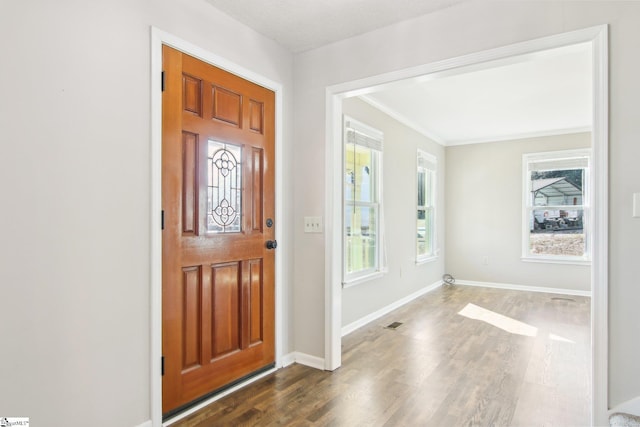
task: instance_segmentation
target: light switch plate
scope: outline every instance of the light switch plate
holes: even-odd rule
[[[322,233],[323,231],[322,217],[315,216],[313,217],[304,217],[304,229],[305,233]]]
[[[633,215],[631,215],[635,218],[640,218],[640,193],[634,193],[633,196]]]

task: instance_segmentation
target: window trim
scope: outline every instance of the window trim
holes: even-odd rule
[[[345,183],[343,179],[342,188],[342,284],[343,288],[354,286],[381,277],[387,270],[383,262],[384,258],[383,253],[384,230],[383,219],[383,191],[382,187],[383,165],[383,148],[384,136],[383,132],[357,120],[345,114],[343,118],[342,169],[343,177],[346,170],[346,163],[347,129],[351,129],[377,142],[374,146],[354,143],[377,152],[376,166],[377,174],[373,177],[377,198],[377,202],[367,202],[352,200],[354,210],[359,207],[373,207],[377,210],[376,227],[375,267],[347,273],[347,258],[346,254],[347,248],[346,219],[346,205]]]
[[[415,227],[415,238],[414,242],[415,260],[416,264],[419,265],[434,261],[438,258],[439,254],[437,247],[437,195],[437,178],[438,164],[436,156],[418,147],[416,157],[416,177],[414,181],[416,188],[414,194],[416,195],[415,202],[416,207],[415,211],[417,220],[417,213],[422,207],[418,204],[418,180],[420,169],[420,156],[427,160],[425,162],[433,164],[433,169],[424,166],[425,171],[431,172],[431,181],[430,183],[432,195],[431,205],[426,205],[422,206],[425,210],[431,210],[431,221],[430,234],[431,248],[430,252],[423,254],[418,254],[418,230],[417,221]],[[425,202],[427,201],[425,197]]]
[[[592,152],[591,148],[574,149],[522,154],[522,215],[521,261],[526,262],[558,264],[590,265],[592,258],[592,241],[593,235],[592,210],[592,192],[590,188],[591,184]],[[558,161],[585,158],[587,162],[587,167],[574,167],[584,169],[583,184],[583,198],[581,207],[583,211],[583,224],[585,251],[583,256],[563,255],[554,255],[546,254],[538,255],[530,253],[530,213],[537,209],[530,196],[531,192],[530,163],[546,161]],[[544,207],[549,209],[573,207],[577,205],[568,206],[564,205],[552,205]],[[558,168],[553,170],[562,170]]]

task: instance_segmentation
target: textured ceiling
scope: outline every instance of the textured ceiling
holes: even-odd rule
[[[213,6],[275,41],[295,53],[311,49],[435,11],[469,0],[206,0]]]

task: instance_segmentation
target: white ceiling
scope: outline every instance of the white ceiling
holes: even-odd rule
[[[486,65],[483,69],[459,69],[443,77],[434,78],[430,76],[389,84],[374,90],[361,98],[443,145],[454,145],[585,131],[591,129],[591,56],[588,45],[561,48]],[[301,52],[471,0],[207,0],[210,4],[282,45],[294,53]]]
[[[361,98],[423,134],[444,145],[455,145],[589,131],[592,123],[592,101],[591,52],[588,43],[543,52],[511,59],[508,64],[486,64],[487,68],[478,71],[458,70],[452,75],[439,78],[419,78],[393,84],[379,91],[365,95]]]
[[[239,21],[251,27],[260,33],[274,40],[291,51],[297,53],[367,32],[402,21],[452,6],[470,0],[206,0],[212,5]]]

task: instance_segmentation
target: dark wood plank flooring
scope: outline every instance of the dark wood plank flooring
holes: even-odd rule
[[[344,337],[342,367],[332,373],[294,364],[218,401],[171,425],[177,427],[232,426],[518,426],[586,426],[590,424],[591,389],[590,298],[539,293],[459,286],[440,288]],[[395,321],[403,323],[396,329],[384,328]]]

